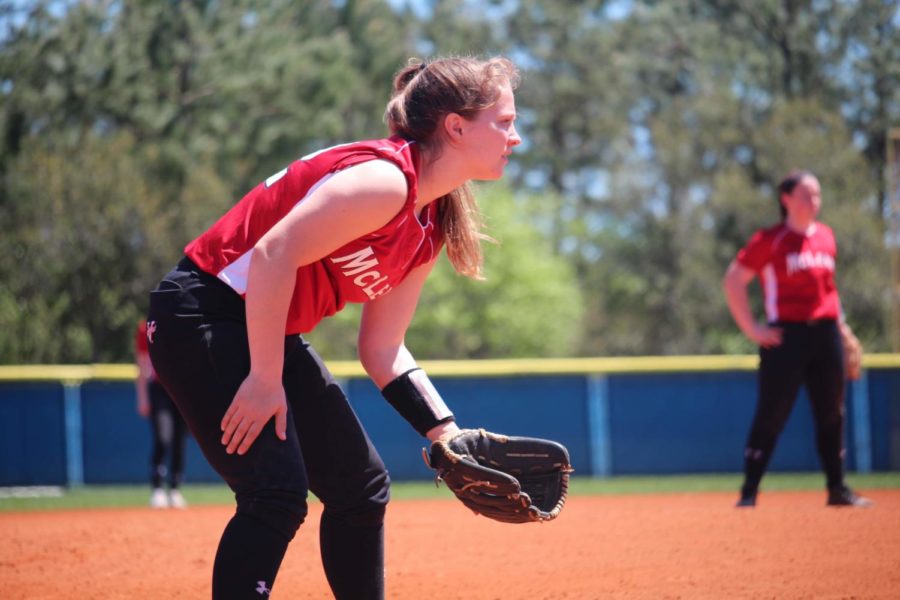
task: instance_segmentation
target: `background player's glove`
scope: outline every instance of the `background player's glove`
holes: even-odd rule
[[[435,441],[427,453],[423,450],[427,464],[436,471],[436,481],[443,481],[465,505],[476,513],[498,521],[510,523],[541,522],[556,519],[563,507],[567,498],[569,474],[572,470],[566,448],[557,442],[527,437],[512,437],[487,432],[483,429],[473,430],[469,429],[461,431],[447,439]]]
[[[840,327],[844,357],[845,371],[846,377],[850,380],[856,380],[860,378],[861,374],[862,364],[863,348],[859,340],[854,334],[848,324],[841,322]]]

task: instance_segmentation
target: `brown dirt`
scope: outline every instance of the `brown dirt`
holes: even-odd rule
[[[822,492],[763,493],[757,509],[733,509],[734,493],[573,497],[557,522],[540,525],[503,525],[472,515],[454,500],[394,501],[388,511],[386,559],[388,599],[492,599],[703,598],[898,598],[900,587],[900,490],[874,490],[867,494],[877,503],[870,509],[826,509]],[[232,511],[227,507],[191,507],[185,511],[129,509],[0,514],[0,595],[7,599],[61,598],[72,599],[209,598],[211,567],[218,538]],[[274,598],[316,599],[331,598],[318,558],[318,504],[312,504],[310,517],[289,549],[275,586]]]

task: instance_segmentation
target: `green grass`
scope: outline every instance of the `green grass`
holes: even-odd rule
[[[572,495],[613,495],[659,493],[691,493],[721,491],[736,493],[741,481],[740,474],[719,474],[715,475],[685,475],[597,478],[573,477],[569,490]],[[0,512],[122,507],[143,507],[148,505],[149,491],[147,486],[93,486],[55,489],[56,494],[37,497],[10,497],[13,490],[0,488]],[[820,473],[769,473],[763,481],[762,490],[823,490],[824,481]],[[225,485],[201,484],[184,485],[183,492],[190,505],[230,505],[233,501],[233,495]],[[448,498],[452,495],[442,484],[438,489],[432,482],[404,482],[392,484],[392,497],[396,500]],[[864,490],[891,488],[900,488],[900,472],[867,474],[848,474],[848,482],[852,487]]]
[[[687,475],[593,478],[573,478],[570,488],[572,494],[594,495],[599,494],[615,495],[624,494],[714,492],[721,491],[737,493],[742,481],[742,474],[714,474],[712,475]],[[824,490],[824,476],[819,473],[770,473],[765,475],[761,487],[762,491],[770,490]],[[849,473],[846,480],[851,487],[862,489],[900,488],[900,472],[864,474]]]

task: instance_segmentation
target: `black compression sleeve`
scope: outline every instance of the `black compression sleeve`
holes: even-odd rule
[[[424,437],[429,430],[440,424],[453,421],[454,417],[423,370],[419,368],[414,368],[400,375],[384,387],[382,394],[389,403]]]

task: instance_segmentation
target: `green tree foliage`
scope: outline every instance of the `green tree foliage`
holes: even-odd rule
[[[839,242],[838,281],[846,311],[869,350],[888,350],[888,258],[884,246],[884,133],[900,123],[900,11],[896,2],[880,0],[691,0],[643,1],[467,0],[416,1],[414,12],[382,0],[115,2],[0,1],[0,328],[0,362],[130,361],[130,333],[155,281],[178,258],[181,248],[259,181],[311,149],[384,133],[382,114],[393,74],[412,54],[509,54],[522,67],[523,81],[516,98],[524,142],[509,169],[510,189],[485,187],[484,206],[501,246],[487,248],[488,282],[476,283],[457,278],[443,261],[427,288],[408,340],[420,357],[747,352],[753,349],[732,324],[720,288],[721,274],[755,229],[778,220],[773,185],[791,167],[811,168],[823,181],[823,220],[833,226]],[[327,356],[354,356],[356,312],[351,311],[324,324],[313,338]]]
[[[214,164],[236,196],[301,154],[322,145],[383,131],[380,112],[389,93],[392,74],[406,57],[403,26],[385,4],[376,0],[291,2],[285,0],[261,4],[253,2],[103,2],[74,4],[63,15],[51,16],[48,2],[28,3],[27,24],[9,32],[4,40],[0,76],[4,82],[2,158],[16,153],[23,139],[31,135],[66,134],[59,139],[77,148],[81,135],[125,130],[140,143],[157,142],[164,179],[177,187],[185,173],[198,161]],[[20,3],[2,3],[7,12]]]
[[[131,353],[131,335],[143,310],[147,291],[177,256],[178,248],[157,241],[169,241],[170,231],[186,218],[183,212],[167,210],[169,202],[149,180],[129,135],[85,137],[77,154],[43,140],[28,139],[4,179],[4,189],[14,201],[5,202],[2,213],[4,234],[0,240],[0,278],[4,283],[0,290],[0,356],[38,362],[106,362],[126,359]],[[200,174],[181,189],[186,199],[200,186],[206,194],[215,190],[217,179]]]
[[[0,2],[5,32],[0,41],[0,128],[0,174],[5,174],[0,195],[3,244],[12,249],[0,259],[4,285],[0,294],[0,318],[11,334],[0,341],[0,362],[76,362],[129,360],[131,334],[138,315],[145,311],[147,292],[177,259],[182,248],[253,185],[301,155],[324,144],[382,134],[381,112],[389,93],[392,75],[406,58],[404,25],[383,1],[323,2],[98,2],[63,5],[51,2]]]
[[[825,192],[824,219],[834,225],[841,250],[838,276],[850,321],[860,326],[869,349],[886,349],[887,254],[884,248],[880,173],[883,167],[883,145],[876,131],[900,118],[895,81],[897,44],[885,40],[897,37],[897,3],[710,0],[557,3],[547,0],[490,3],[513,6],[505,30],[505,50],[522,58],[526,83],[518,99],[528,146],[522,149],[520,184],[561,194],[560,212],[548,225],[559,252],[577,268],[586,304],[582,354],[731,352],[751,349],[735,330],[719,287],[727,263],[756,228],[778,220],[771,198],[774,184],[790,167],[804,167],[819,173]]]
[[[504,358],[518,356],[570,356],[577,348],[582,310],[582,301],[574,271],[570,264],[552,252],[552,245],[533,225],[539,215],[545,216],[558,208],[553,196],[514,198],[507,188],[494,185],[484,187],[479,198],[487,219],[488,232],[498,243],[484,245],[486,281],[476,281],[458,276],[445,259],[439,263],[420,300],[417,316],[407,336],[411,348],[422,348],[429,358]]]

